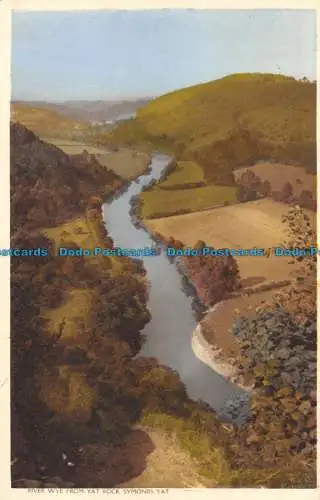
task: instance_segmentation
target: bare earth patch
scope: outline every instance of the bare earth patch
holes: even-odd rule
[[[288,205],[268,199],[263,199],[250,202],[193,213],[145,221],[148,228],[154,232],[158,232],[167,238],[171,236],[190,246],[194,245],[199,240],[203,240],[209,245],[219,248],[247,249],[254,248],[268,248],[282,245],[286,238],[285,227],[281,220],[283,214],[287,214],[290,208]],[[246,285],[272,281],[279,281],[289,279],[294,275],[294,265],[290,265],[288,257],[278,257],[240,256],[236,258],[239,267],[241,277]],[[312,223],[315,224],[316,217],[314,212],[306,210],[310,217]]]
[[[247,170],[252,170],[262,181],[269,180],[272,190],[281,190],[285,183],[289,181],[292,184],[294,196],[299,196],[303,190],[310,190],[314,199],[316,196],[316,175],[309,174],[304,168],[290,165],[266,162],[262,162],[249,167],[244,167],[234,171],[235,178],[237,179]]]
[[[190,487],[199,488],[206,487],[200,480],[197,462],[186,452],[182,449],[174,438],[162,429],[150,429],[144,426],[137,426],[118,444],[113,446],[100,444],[84,446],[82,450],[82,461],[77,470],[77,475],[81,480],[84,487],[149,488]]]
[[[221,349],[226,357],[233,357],[239,355],[239,347],[236,339],[232,334],[231,330],[233,321],[239,316],[254,316],[257,306],[263,302],[267,302],[271,300],[275,293],[274,289],[269,291],[260,292],[247,296],[241,296],[229,299],[219,304],[220,305],[207,314],[202,322],[202,334],[209,343],[214,345]]]
[[[117,485],[125,488],[129,487],[138,488],[144,487],[165,488],[201,488],[205,487],[199,475],[197,462],[185,451],[181,449],[175,438],[160,429],[158,430],[146,430],[154,445],[154,449],[146,458],[146,465],[144,471],[137,477]]]

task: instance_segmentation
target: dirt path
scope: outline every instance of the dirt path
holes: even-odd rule
[[[198,471],[199,468],[197,463],[186,451],[182,450],[175,438],[161,430],[154,430],[144,429],[148,434],[153,444],[154,448],[152,452],[146,457],[146,466],[143,472],[137,477],[116,486],[125,488],[130,487],[139,488],[143,487],[166,488],[203,488],[207,487],[203,483]]]

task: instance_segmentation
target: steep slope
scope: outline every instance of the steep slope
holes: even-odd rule
[[[51,225],[71,215],[83,211],[83,203],[88,196],[99,191],[103,195],[115,181],[120,182],[121,180],[114,172],[102,166],[90,155],[79,155],[69,156],[56,147],[40,140],[35,134],[23,126],[12,122],[11,127],[11,182],[12,224],[13,231],[22,224],[25,228],[38,227],[42,224]]]
[[[214,81],[179,90],[158,98],[139,110],[135,119],[122,124],[107,135],[107,140],[116,142],[149,143],[185,159],[194,159],[204,167],[206,178],[215,181],[232,184],[233,176],[229,173],[237,166],[252,164],[257,161],[267,159],[308,166],[311,171],[316,171],[316,84],[305,81],[298,81],[291,77],[268,74],[236,74]]]

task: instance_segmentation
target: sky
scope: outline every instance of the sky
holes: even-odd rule
[[[28,12],[14,11],[12,19],[12,99],[57,101],[82,99],[93,100],[116,99],[161,95],[176,89],[242,72],[268,72],[316,79],[316,13],[310,10],[195,10],[114,11]]]

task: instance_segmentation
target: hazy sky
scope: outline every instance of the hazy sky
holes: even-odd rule
[[[316,19],[314,11],[278,10],[238,10],[233,11],[201,10],[109,11],[41,12],[17,12],[13,13],[12,69],[13,98],[34,100],[103,99],[131,96],[155,96],[179,88],[239,72],[270,72],[296,76],[305,76],[316,79]]]

